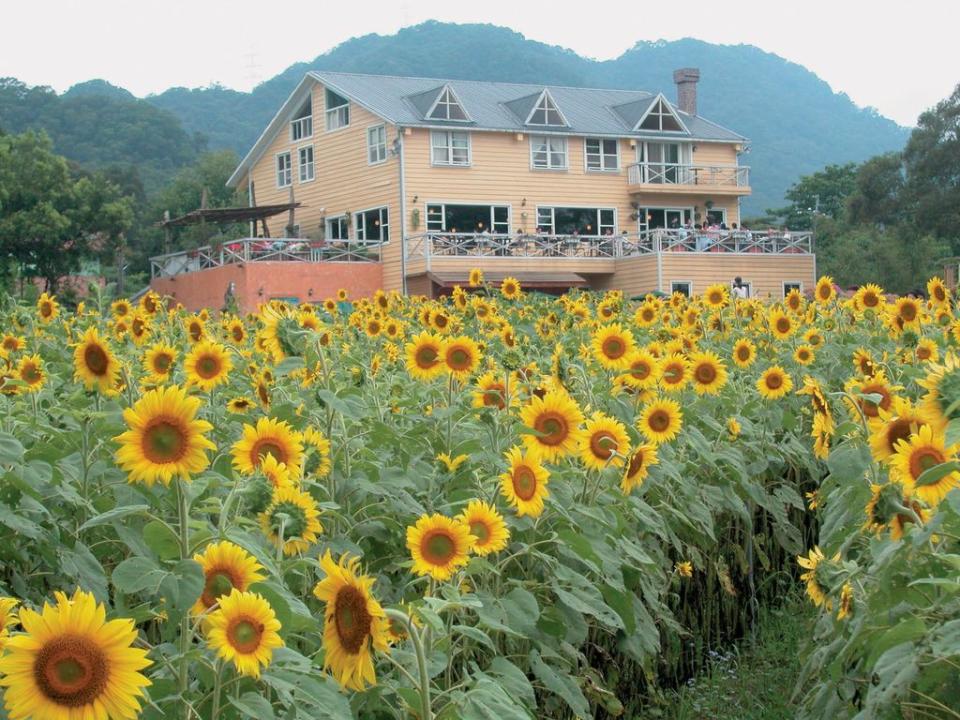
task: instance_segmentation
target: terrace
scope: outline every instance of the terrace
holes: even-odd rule
[[[750,166],[732,165],[702,165],[674,163],[641,162],[628,165],[628,183],[632,192],[657,193],[676,193],[679,186],[684,193],[701,192],[722,195],[745,195],[751,192],[749,181]]]

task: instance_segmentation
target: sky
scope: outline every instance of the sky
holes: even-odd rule
[[[0,76],[11,76],[32,85],[48,85],[61,92],[78,82],[101,77],[142,97],[175,86],[200,87],[215,83],[246,91],[296,62],[310,60],[349,38],[367,33],[392,34],[400,28],[431,19],[458,23],[483,22],[510,27],[531,39],[572,49],[585,57],[614,59],[639,40],[694,38],[721,44],[751,44],[805,66],[862,107],[870,106],[903,125],[912,126],[920,113],[949,95],[960,80],[957,33],[960,17],[959,0],[788,0],[685,0],[678,2],[651,0],[569,2],[509,0],[366,0],[362,2],[219,0],[48,0],[42,3],[2,0],[5,31],[0,46]]]

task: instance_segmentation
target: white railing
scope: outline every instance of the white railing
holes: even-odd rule
[[[566,258],[582,260],[629,257],[664,252],[778,254],[809,254],[813,252],[813,234],[809,232],[691,229],[647,229],[634,235],[625,234],[600,236],[464,233],[430,232],[408,237],[406,241],[406,257],[411,260],[426,259],[434,257],[507,258]]]
[[[156,279],[228,265],[252,262],[301,262],[314,263],[337,262],[379,262],[381,242],[377,241],[315,241],[299,239],[244,238],[230,241],[216,246],[209,246],[151,257],[151,276]]]
[[[628,165],[628,181],[630,185],[642,184],[698,186],[696,185],[743,187],[749,187],[749,166],[731,165],[703,165],[643,162]]]

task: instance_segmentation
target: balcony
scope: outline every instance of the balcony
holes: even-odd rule
[[[628,165],[628,182],[631,192],[642,192],[646,194],[676,194],[707,193],[717,195],[748,195],[751,191],[749,184],[749,166],[731,165],[703,165],[668,163],[641,162]]]

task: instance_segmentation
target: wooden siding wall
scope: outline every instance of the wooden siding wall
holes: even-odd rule
[[[401,220],[399,206],[399,169],[397,157],[388,153],[386,161],[373,165],[368,164],[367,129],[384,122],[379,118],[351,101],[349,126],[330,132],[326,132],[325,101],[325,88],[317,82],[312,89],[313,137],[307,140],[291,142],[289,122],[284,124],[271,144],[251,170],[257,205],[289,202],[290,187],[278,188],[276,180],[276,155],[287,150],[291,151],[294,198],[304,205],[296,211],[296,223],[300,225],[302,236],[318,238],[322,217],[331,217],[381,206],[388,206],[391,242],[383,248],[384,289],[400,289]],[[315,180],[303,183],[299,181],[298,148],[311,144],[314,148]],[[281,236],[289,218],[284,213],[269,221],[271,236]],[[397,136],[396,128],[387,125],[387,149]],[[356,231],[351,225],[351,235]]]
[[[657,255],[645,255],[636,257],[620,259],[616,264],[616,272],[612,275],[599,278],[590,284],[597,290],[621,289],[627,298],[658,290]]]
[[[710,285],[716,283],[730,283],[737,275],[746,283],[751,283],[754,297],[779,299],[783,297],[783,282],[801,282],[803,291],[812,290],[815,284],[815,256],[811,255],[730,253],[662,253],[662,263],[663,291],[669,293],[672,281],[688,281],[693,283],[692,291],[697,294],[701,293]],[[614,283],[618,282],[615,276]]]

